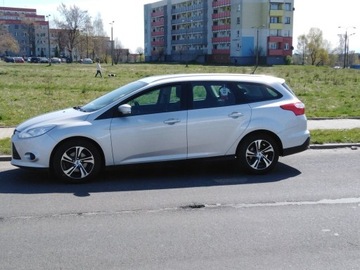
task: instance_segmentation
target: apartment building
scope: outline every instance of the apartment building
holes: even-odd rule
[[[4,30],[8,31],[17,41],[20,47],[20,53],[10,52],[6,52],[10,55],[31,56],[49,56],[49,23],[44,15],[38,15],[36,9],[24,8],[0,7],[0,27]]]
[[[195,62],[206,63],[222,63],[244,65],[262,64],[271,65],[284,63],[286,56],[292,56],[294,0],[163,0],[144,6],[144,37],[145,61]]]

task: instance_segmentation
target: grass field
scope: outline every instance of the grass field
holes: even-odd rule
[[[218,66],[186,65],[140,64],[104,65],[104,78],[95,78],[95,65],[73,64],[54,64],[50,66],[46,64],[17,64],[0,62],[0,126],[15,126],[28,118],[49,111],[83,104],[119,86],[142,77],[153,75],[174,73],[211,72],[250,73],[253,67]],[[360,75],[359,70],[345,69],[334,69],[327,67],[299,66],[276,66],[272,67],[259,67],[256,73],[273,75],[285,78],[297,95],[306,105],[306,113],[309,118],[316,117],[349,117],[360,116],[360,93],[359,89]],[[117,75],[115,77],[108,77],[109,72]]]
[[[0,62],[0,127],[15,126],[33,116],[55,110],[84,104],[97,97],[122,85],[140,78],[153,75],[177,73],[207,73],[212,72],[227,73],[251,73],[254,67],[188,65],[148,64],[143,63],[139,64],[103,65],[103,78],[94,77],[96,70],[95,65],[75,64],[54,64],[50,66],[46,64],[17,64]],[[328,67],[300,66],[275,66],[273,67],[260,67],[256,70],[256,74],[265,74],[277,76],[284,78],[297,95],[306,105],[306,114],[308,118],[323,117],[360,117],[360,92],[359,88],[360,78],[360,71],[351,69],[335,69]],[[315,140],[321,142],[332,141],[331,137],[342,138],[343,133],[333,130],[330,135],[319,133]],[[351,135],[352,140],[360,142],[358,131]],[[0,142],[0,153],[6,150],[1,150],[8,142]],[[116,77],[108,77],[107,74],[116,74]]]

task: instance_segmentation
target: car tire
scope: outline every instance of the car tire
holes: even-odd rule
[[[99,149],[92,143],[88,141],[84,140],[79,140],[78,139],[64,142],[56,149],[53,156],[51,165],[52,171],[57,178],[66,182],[71,183],[83,183],[88,181],[92,179],[97,176],[103,167],[102,162],[102,156]]]
[[[279,149],[276,141],[270,136],[266,134],[254,134],[245,138],[241,143],[238,148],[237,154],[237,158],[239,162],[240,167],[247,172],[253,174],[264,174],[274,169],[278,161],[279,157]]]

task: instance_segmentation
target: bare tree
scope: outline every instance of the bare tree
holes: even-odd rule
[[[18,53],[20,49],[18,42],[14,39],[12,35],[6,31],[0,29],[0,54],[6,53],[9,52]]]
[[[138,47],[136,50],[136,51],[139,56],[139,62],[141,62],[142,56],[144,53],[144,49],[142,47]]]
[[[97,36],[106,36],[106,32],[104,30],[103,21],[99,12],[93,21],[93,25],[94,35]]]
[[[62,16],[62,20],[55,19],[54,21],[58,28],[62,29],[65,33],[67,37],[67,48],[70,53],[70,58],[72,62],[73,51],[76,46],[80,40],[81,32],[88,26],[90,21],[90,17],[87,11],[80,10],[80,8],[74,5],[69,7],[62,3],[58,8],[60,15]]]
[[[306,61],[307,50],[308,42],[306,35],[300,35],[298,38],[298,42],[297,46],[298,54],[301,55],[302,59],[302,64],[304,65]]]

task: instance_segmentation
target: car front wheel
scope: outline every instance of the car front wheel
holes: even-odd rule
[[[276,166],[279,157],[279,153],[278,146],[276,142],[272,137],[265,134],[258,134],[256,135],[252,135],[244,139],[239,148],[238,147],[237,157],[240,163],[240,166],[246,171],[253,174],[264,174],[272,170]]]
[[[59,146],[56,150],[53,157],[51,167],[52,165],[52,170],[56,177],[67,182],[74,183],[82,183],[94,178],[100,171],[102,167],[101,155],[97,147],[93,143],[83,140],[72,140],[64,143]]]

